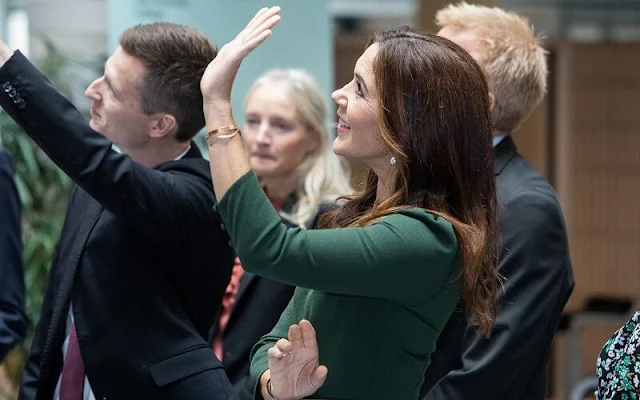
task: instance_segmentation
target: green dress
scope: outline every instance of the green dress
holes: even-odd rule
[[[368,227],[319,230],[305,230],[285,226],[264,194],[254,174],[250,172],[234,183],[216,207],[245,270],[271,279],[298,286],[291,301],[273,330],[256,344],[252,351],[251,374],[255,380],[268,368],[267,351],[280,338],[287,337],[288,326],[307,318],[316,329],[321,363],[328,367],[329,375],[324,385],[311,397],[321,399],[416,399],[438,337],[459,299],[459,258],[456,238],[452,225],[444,219],[417,208],[408,209],[385,217]]]

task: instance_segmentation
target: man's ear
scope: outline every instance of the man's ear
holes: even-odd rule
[[[150,137],[155,138],[160,138],[173,133],[177,130],[177,120],[173,115],[164,113],[160,113],[152,116],[149,122],[149,133]]]
[[[495,97],[493,93],[491,92],[489,92],[489,99],[490,111],[492,111],[495,105]]]

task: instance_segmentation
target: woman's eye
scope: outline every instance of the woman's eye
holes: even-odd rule
[[[291,130],[291,126],[289,124],[281,123],[276,123],[273,125],[275,129],[279,131],[284,132]]]
[[[360,83],[358,82],[356,82],[356,89],[355,93],[360,97],[364,97],[364,93],[362,92],[362,88]]]

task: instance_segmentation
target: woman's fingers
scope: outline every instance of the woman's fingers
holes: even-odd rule
[[[280,351],[286,354],[291,352],[292,350],[292,343],[286,339],[282,338],[283,339],[278,340],[275,345]]]
[[[288,334],[289,343],[290,341],[293,349],[299,349],[303,348],[303,341],[300,326],[296,324],[294,324],[289,327]]]
[[[264,31],[259,35],[245,42],[243,42],[243,49],[245,49],[251,51],[255,49],[256,48],[273,34],[271,30],[266,30],[268,31]]]
[[[291,353],[292,349],[292,345],[288,340],[283,338],[278,341],[275,345],[268,350],[268,356],[275,359],[281,359],[287,356]]]
[[[266,30],[270,30],[272,28],[281,20],[281,16],[278,14],[276,14],[271,16],[267,19],[261,22],[255,29],[251,31],[250,36],[255,36],[260,34]]]
[[[242,33],[242,41],[247,42],[259,34],[266,29],[269,29],[274,26],[277,21],[274,24],[272,20],[276,17],[279,19],[280,7],[276,6],[275,7],[265,8],[261,9],[256,15],[249,23]],[[269,24],[273,23],[272,25]]]
[[[315,369],[311,375],[311,383],[316,390],[320,388],[324,383],[326,380],[328,373],[328,369],[325,365],[320,365]]]
[[[274,346],[274,347],[269,348],[267,353],[270,360],[279,360],[283,358],[283,353],[278,349]]]
[[[260,19],[261,16],[270,10],[270,8],[268,7],[264,7],[259,10],[249,22],[246,27],[242,30],[241,34],[247,34],[251,32],[259,23]]]
[[[239,33],[235,40],[229,43],[230,49],[235,48],[239,57],[244,58],[268,38],[273,34],[271,30],[280,20],[280,6],[268,8],[261,8],[244,29]]]
[[[272,33],[271,29],[280,21],[280,15],[275,15],[265,21],[259,26],[255,29],[249,34],[244,35],[242,39],[242,45],[248,48],[253,49],[259,45],[267,39]]]
[[[299,325],[301,333],[304,348],[311,348],[309,349],[317,348],[317,343],[316,332],[310,322],[306,320],[302,320]]]

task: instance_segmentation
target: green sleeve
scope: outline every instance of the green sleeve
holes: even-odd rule
[[[250,372],[252,379],[256,382],[255,393],[255,399],[262,399],[258,389],[260,376],[269,368],[268,363],[268,357],[267,353],[268,349],[274,346],[276,342],[282,338],[288,338],[288,330],[291,325],[301,322],[295,316],[304,315],[303,307],[309,289],[297,287],[291,300],[281,315],[278,321],[272,330],[261,338],[252,348],[250,358],[251,359]]]
[[[417,304],[425,301],[438,292],[449,280],[456,265],[457,244],[452,225],[444,219],[419,209],[413,209],[386,216],[376,223],[364,228],[347,228],[320,230],[306,230],[286,226],[267,199],[254,174],[249,172],[234,183],[218,204],[218,211],[229,233],[232,244],[247,271],[288,284],[333,293],[381,298],[408,304]]]

